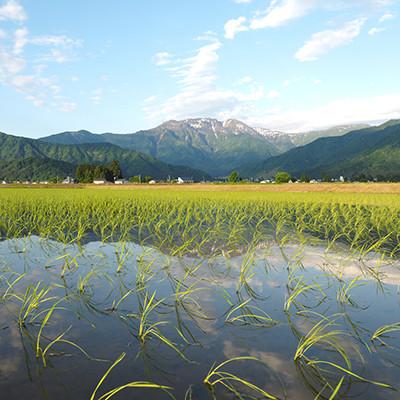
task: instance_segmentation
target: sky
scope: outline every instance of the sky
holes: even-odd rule
[[[400,0],[114,0],[0,0],[0,132],[36,138],[58,132],[85,129],[98,133],[106,132],[129,133],[153,127],[167,120],[206,117],[221,119],[235,118],[254,126],[292,132],[299,132],[342,124],[366,122],[375,123],[400,117]]]

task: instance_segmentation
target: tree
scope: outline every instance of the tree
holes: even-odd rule
[[[288,183],[292,178],[290,174],[286,172],[282,171],[276,173],[275,178],[276,183]]]
[[[325,174],[322,179],[323,182],[328,183],[332,181],[332,178],[328,175]]]
[[[112,175],[113,179],[118,179],[122,178],[122,173],[119,162],[120,161],[114,160],[108,165],[108,169]]]
[[[237,171],[233,171],[229,176],[228,178],[228,182],[231,183],[236,183],[240,181],[240,177],[238,172]]]
[[[129,182],[134,183],[141,183],[141,176],[139,175],[138,175],[131,177],[129,180]]]
[[[307,174],[302,174],[300,178],[300,181],[305,183],[309,183],[311,179]]]

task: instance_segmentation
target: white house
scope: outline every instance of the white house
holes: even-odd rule
[[[151,186],[152,185],[156,184],[156,181],[155,180],[151,180],[148,182]]]
[[[98,185],[106,184],[107,182],[105,180],[101,179],[97,179],[93,181],[93,184]]]
[[[61,184],[73,184],[74,182],[74,178],[73,178],[69,176],[61,182],[63,183]]]
[[[4,180],[3,179],[1,183],[4,185],[6,185],[8,183]]]
[[[117,185],[123,185],[128,183],[129,182],[125,179],[118,179],[113,182]]]
[[[182,178],[178,177],[177,182],[179,184],[184,184],[185,182]]]

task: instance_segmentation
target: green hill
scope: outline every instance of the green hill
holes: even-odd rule
[[[334,176],[342,175],[350,177],[365,173],[374,177],[382,175],[397,173],[399,164],[396,158],[400,151],[400,121],[395,120],[376,127],[371,127],[354,131],[339,137],[320,138],[307,145],[293,149],[281,155],[270,158],[261,163],[247,164],[240,169],[244,176],[273,176],[278,170],[286,171],[295,176],[299,176],[304,173],[317,178],[327,174]]]
[[[61,179],[67,176],[74,176],[76,167],[75,165],[62,161],[52,160],[47,158],[29,157],[31,158],[20,159],[9,161],[0,161],[0,179],[5,179],[6,181],[27,180],[43,181],[52,179],[57,177]]]
[[[123,149],[117,146],[107,143],[71,145],[46,143],[40,140],[31,139],[4,134],[0,132],[0,161],[5,161],[12,162],[19,159],[33,158],[50,159],[64,162],[75,165],[84,163],[101,164],[105,164],[109,163],[113,160],[119,160],[124,176],[128,177],[139,174],[151,176],[158,179],[181,176],[189,176],[199,180],[209,176],[202,171],[193,169],[185,166],[170,165],[158,160],[153,157],[134,151]]]

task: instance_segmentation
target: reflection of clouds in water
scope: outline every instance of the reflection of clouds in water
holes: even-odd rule
[[[23,347],[20,338],[20,333],[18,327],[15,325],[11,325],[6,329],[2,330],[0,333],[0,352],[1,356],[0,367],[0,379],[4,380],[8,380],[11,376],[15,374],[20,370],[21,366],[21,358]],[[2,314],[2,310],[0,310],[0,320],[4,321],[6,316]]]
[[[301,261],[302,267],[308,270],[315,270],[327,272],[343,279],[352,279],[359,276],[367,280],[377,281],[377,277],[382,282],[387,284],[396,285],[400,285],[400,263],[398,260],[384,259],[378,254],[371,254],[363,258],[350,253],[345,253],[346,248],[340,248],[327,252],[325,248],[321,246],[303,246],[301,250],[301,257],[299,258],[299,250],[297,246],[288,245],[283,248],[284,255],[289,260]],[[282,267],[285,263],[280,247],[276,246],[272,250],[268,260],[273,265]]]

